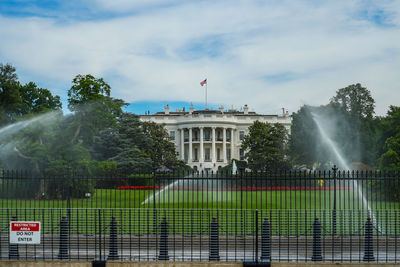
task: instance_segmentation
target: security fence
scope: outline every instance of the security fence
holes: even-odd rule
[[[0,259],[47,260],[88,260],[99,259],[133,261],[237,261],[256,262],[285,261],[364,261],[399,262],[400,244],[399,174],[360,172],[340,172],[335,167],[332,171],[320,172],[307,172],[295,171],[260,173],[167,173],[135,174],[127,176],[109,174],[101,176],[95,176],[69,171],[60,175],[36,175],[27,172],[5,171],[0,175]],[[19,244],[11,242],[10,222],[40,222],[40,244]]]

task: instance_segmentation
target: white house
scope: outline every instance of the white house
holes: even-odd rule
[[[141,121],[151,121],[159,124],[163,124],[169,133],[171,139],[175,144],[176,150],[180,159],[196,170],[215,171],[219,168],[228,165],[231,159],[243,159],[244,153],[241,147],[241,143],[244,137],[248,132],[248,128],[257,120],[261,122],[276,123],[282,123],[290,132],[291,119],[287,112],[283,111],[283,115],[264,115],[253,112],[249,112],[247,104],[244,106],[243,111],[232,110],[224,111],[223,106],[216,110],[195,110],[192,106],[189,111],[182,110],[178,110],[171,112],[168,104],[163,112],[157,112],[156,114],[140,115]]]

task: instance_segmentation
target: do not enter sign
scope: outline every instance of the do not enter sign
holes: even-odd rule
[[[24,221],[12,221],[14,222],[10,222],[10,244],[40,244],[40,222]]]

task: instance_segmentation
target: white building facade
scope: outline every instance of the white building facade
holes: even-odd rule
[[[236,110],[225,111],[222,107],[217,110],[200,110],[196,111],[191,107],[189,112],[182,110],[178,110],[174,112],[170,112],[168,104],[163,112],[159,112],[151,115],[140,115],[141,121],[150,121],[164,125],[170,136],[171,141],[174,142],[178,158],[184,161],[191,167],[199,171],[217,171],[218,169],[227,165],[234,159],[244,160],[244,152],[240,145],[244,137],[248,132],[248,128],[252,125],[254,121],[273,123],[282,123],[290,132],[291,119],[287,112],[283,111],[282,115],[263,115],[248,111],[247,105],[244,106],[243,111],[234,111]]]

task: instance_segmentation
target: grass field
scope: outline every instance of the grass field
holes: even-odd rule
[[[96,233],[101,229],[106,234],[112,216],[116,217],[121,233],[137,234],[154,233],[158,232],[161,220],[165,217],[170,224],[169,232],[177,234],[207,234],[212,217],[218,218],[221,232],[225,234],[254,234],[256,227],[259,232],[266,217],[269,221],[273,234],[286,235],[307,235],[312,234],[312,226],[316,217],[320,220],[325,234],[331,234],[333,230],[333,224],[334,190],[324,190],[248,191],[195,191],[190,190],[168,191],[97,189],[89,198],[62,200],[0,199],[0,223],[5,227],[13,215],[17,214],[19,220],[42,220],[44,232],[58,233],[58,225],[63,215],[69,217],[73,232],[91,234]],[[338,234],[354,235],[362,233],[367,216],[373,214],[376,232],[393,233],[397,231],[399,203],[380,200],[368,201],[372,212],[368,213],[364,203],[354,190],[336,190],[336,230]]]
[[[332,209],[334,205],[334,190],[328,190],[323,191],[313,190],[267,191],[206,191],[178,190],[180,191],[168,190],[159,192],[151,190],[126,190],[104,189],[97,189],[90,197],[77,199],[64,200],[28,199],[0,199],[0,208],[67,208],[69,203],[69,208],[162,208],[179,209],[183,208],[188,209],[256,209],[263,210],[268,209],[279,210]],[[367,209],[361,197],[354,190],[337,190],[336,195],[336,209],[351,209],[360,210]],[[368,201],[371,210],[384,209],[399,209],[399,203],[380,199],[373,199]]]

